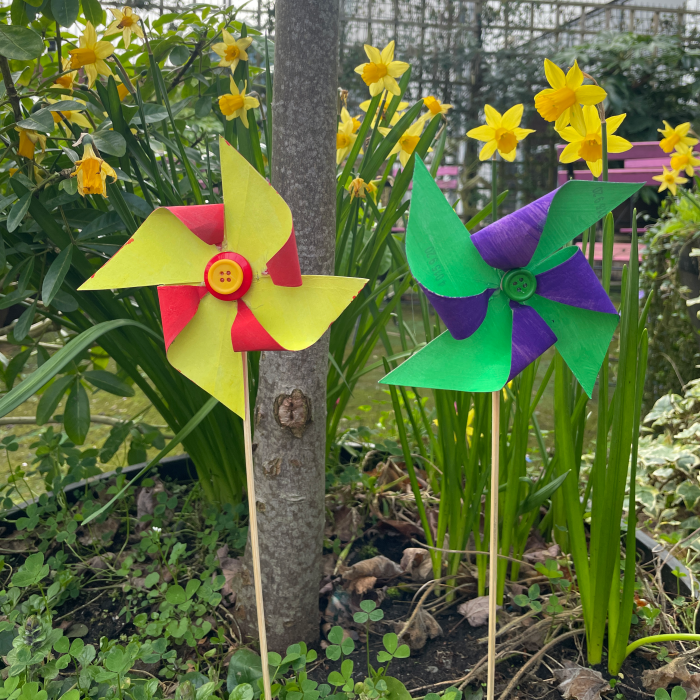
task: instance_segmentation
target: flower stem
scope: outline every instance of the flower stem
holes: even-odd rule
[[[492,221],[495,222],[498,218],[498,205],[497,198],[498,194],[497,185],[497,163],[495,155],[492,159],[491,189],[492,199]]]
[[[700,642],[700,634],[687,634],[679,633],[677,634],[664,634],[654,635],[636,640],[627,646],[625,650],[625,658],[638,648],[638,647],[659,642],[678,641],[691,641]]]

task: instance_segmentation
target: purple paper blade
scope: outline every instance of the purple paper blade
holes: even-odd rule
[[[604,290],[593,270],[579,249],[574,255],[558,266],[541,274],[536,276],[538,294],[548,299],[579,308],[615,314],[617,311]]]
[[[488,302],[495,289],[488,289],[477,295],[466,297],[448,297],[436,294],[420,285],[435,310],[452,335],[457,340],[462,340],[471,336],[481,325],[486,315],[488,308]]]
[[[508,382],[549,348],[556,343],[557,337],[545,322],[533,308],[511,301],[510,306],[513,313],[511,370],[508,378]]]
[[[556,192],[556,189],[541,198],[489,225],[471,236],[471,240],[485,261],[493,267],[503,270],[526,267],[535,252],[544,228],[549,208]]]

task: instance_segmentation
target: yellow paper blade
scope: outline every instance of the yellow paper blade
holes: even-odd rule
[[[278,344],[287,350],[298,351],[308,347],[317,341],[365,285],[367,279],[327,276],[314,276],[302,275],[302,287],[283,287],[274,285],[270,279],[266,277],[254,281],[243,300],[264,328]]]
[[[202,284],[205,266],[210,259],[219,252],[216,246],[206,244],[194,234],[174,215],[164,208],[154,210],[130,240],[78,290],[112,289],[156,285],[187,284]]]
[[[171,364],[192,381],[240,416],[244,417],[244,405],[242,359],[241,353],[235,353],[232,346],[231,330],[237,311],[237,302],[222,301],[207,293],[202,299],[194,317],[175,339],[168,349],[167,356]]]
[[[225,234],[224,249],[244,256],[250,264],[255,275],[259,275],[267,267],[267,261],[271,259],[289,239],[292,231],[292,216],[288,206],[282,198],[262,176],[221,136],[220,141],[220,153],[225,212]]]

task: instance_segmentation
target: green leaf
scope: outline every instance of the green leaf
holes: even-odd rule
[[[672,689],[671,696],[671,700],[686,700],[687,696],[687,690],[681,686],[676,686]]]
[[[13,385],[16,378],[19,374],[28,360],[31,353],[31,348],[19,353],[13,357],[6,367],[4,377],[6,386],[8,391],[12,390]]]
[[[49,306],[53,300],[61,286],[70,267],[71,263],[74,246],[70,245],[63,249],[52,263],[44,278],[42,286],[42,300],[45,306]]]
[[[387,700],[410,700],[411,696],[403,684],[398,679],[388,676],[383,679],[387,682],[388,691],[386,696]]]
[[[354,650],[355,646],[354,642],[352,638],[349,637],[342,641],[341,648],[343,654],[347,655],[351,654]]]
[[[363,624],[367,622],[369,618],[369,614],[362,612],[356,612],[353,616],[354,621],[360,624]]]
[[[90,22],[96,27],[99,25],[104,23],[105,16],[105,12],[102,8],[98,0],[81,0],[82,8],[85,19]]]
[[[181,586],[177,584],[173,584],[168,587],[165,598],[170,604],[175,605],[179,605],[187,601],[187,597],[185,591]]]
[[[372,600],[364,600],[360,602],[360,608],[364,611],[368,613],[372,611],[376,608],[376,602]]]
[[[404,644],[399,646],[394,655],[395,658],[408,658],[410,655],[410,649],[408,645]]]
[[[31,199],[31,193],[29,192],[22,196],[12,207],[6,222],[8,232],[13,232],[21,223],[29,208]]]
[[[341,647],[338,645],[329,645],[326,649],[326,655],[328,659],[335,661],[339,660],[341,655]]]
[[[370,614],[369,612],[369,617],[370,621],[375,622],[382,620],[384,617],[384,612],[380,609],[376,609],[378,610],[373,610]]]
[[[341,672],[343,676],[346,680],[350,680],[351,678],[354,666],[354,661],[347,659],[342,662],[341,667]]]
[[[35,585],[49,574],[49,565],[44,563],[44,557],[43,553],[37,553],[29,556],[12,578],[12,585],[20,588]]]
[[[554,494],[568,476],[569,472],[568,470],[539,490],[531,494],[522,501],[518,509],[518,515],[523,515],[540,508],[543,503]]]
[[[336,625],[329,631],[327,636],[329,641],[333,644],[338,645],[342,643],[344,634],[342,626]]]
[[[135,395],[134,389],[110,372],[102,370],[91,370],[83,373],[83,377],[96,387],[114,395],[126,397],[131,397]]]
[[[252,686],[248,683],[242,683],[235,687],[230,693],[229,700],[252,700],[254,696],[254,691]]]
[[[70,641],[67,637],[61,636],[54,644],[54,650],[60,654],[65,654],[69,652],[70,646]]]
[[[105,130],[93,133],[93,141],[99,152],[119,157],[126,155],[126,141],[122,135],[115,131]]]
[[[145,577],[144,582],[144,586],[147,590],[152,587],[159,582],[160,576],[158,572],[152,572]]]
[[[50,133],[55,128],[55,124],[53,117],[48,109],[44,108],[33,113],[28,117],[17,122],[17,125],[23,128],[34,130],[46,133]]]
[[[328,676],[328,683],[335,686],[340,686],[344,685],[345,681],[343,677],[340,673],[336,671],[332,671]]]
[[[206,117],[211,112],[212,108],[212,97],[205,95],[197,100],[194,106],[195,116],[200,119]]]
[[[80,10],[80,5],[79,0],[51,0],[51,11],[56,21],[63,27],[70,27],[77,20]]]
[[[268,666],[272,666],[276,667],[282,665],[282,659],[281,655],[276,652],[268,652]]]
[[[76,379],[68,397],[66,403],[64,415],[64,428],[67,435],[75,444],[79,445],[83,444],[90,428],[90,407],[89,398],[86,391],[78,379]]]
[[[117,319],[98,324],[78,335],[54,355],[13,390],[0,399],[0,417],[4,417],[20,405],[39,390],[68,364],[78,357],[100,337],[106,333],[125,326],[133,326],[145,331],[161,344],[163,338],[141,323],[127,319]],[[26,351],[28,357],[30,351]]]
[[[388,633],[383,636],[383,645],[387,652],[393,655],[398,647],[398,637],[396,633]]]
[[[9,26],[5,24],[0,24],[0,55],[12,60],[28,61],[39,57],[44,52],[44,43],[40,35],[36,32],[28,28],[19,26]]]
[[[16,341],[23,341],[27,336],[34,319],[36,312],[38,301],[36,298],[31,305],[24,311],[18,320],[12,332],[12,334]]]
[[[393,655],[391,653],[384,651],[380,651],[377,655],[377,660],[379,663],[383,663],[391,661],[393,659]]]
[[[228,692],[232,692],[235,687],[242,683],[256,684],[258,679],[262,677],[262,667],[260,657],[249,649],[243,648],[236,651],[229,662],[227,680],[226,684]]]

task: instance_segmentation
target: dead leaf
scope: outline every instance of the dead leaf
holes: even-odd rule
[[[227,607],[234,604],[236,599],[236,592],[233,587],[234,578],[241,572],[243,564],[241,559],[228,557],[228,545],[224,545],[217,550],[217,558],[223,574],[225,578],[225,582],[221,590],[224,603]]]
[[[354,564],[343,573],[343,580],[347,582],[351,582],[361,578],[372,577],[386,580],[394,578],[403,574],[403,570],[393,561],[382,555],[378,555],[369,559],[363,560]]]
[[[412,580],[418,582],[425,582],[432,579],[432,561],[427,550],[420,548],[408,548],[404,550],[400,565],[403,570],[410,575]]]
[[[346,505],[343,505],[332,511],[333,515],[333,522],[327,523],[325,532],[327,537],[337,536],[340,541],[344,543],[349,541],[358,534],[362,524],[362,517],[357,509]]]
[[[391,458],[385,463],[378,464],[376,470],[378,474],[376,483],[376,487],[383,487],[400,479],[404,479],[391,487],[391,490],[400,490],[407,491],[410,487],[410,483],[407,477],[407,473],[398,467]]]
[[[421,608],[414,619],[409,628],[404,630],[405,622],[395,622],[394,627],[396,632],[399,636],[400,643],[406,643],[413,652],[422,649],[428,640],[443,635],[443,631],[440,625],[430,613]]]
[[[678,657],[669,663],[659,668],[646,670],[642,673],[642,680],[644,688],[653,692],[660,688],[665,688],[672,683],[681,683],[689,680],[691,676],[686,666],[687,660],[682,657]]]
[[[681,687],[687,691],[686,700],[696,700],[700,695],[700,673],[690,675],[688,679],[681,684]]]
[[[114,553],[110,552],[107,552],[103,554],[94,556],[83,562],[79,562],[76,567],[76,571],[91,570],[103,570],[107,569],[111,560],[114,559]]]
[[[550,559],[555,559],[560,555],[561,551],[559,545],[555,543],[546,548],[527,551],[523,554],[523,560],[532,564],[539,563],[543,564]]]
[[[556,680],[561,681],[558,687],[564,698],[575,698],[579,700],[601,700],[601,692],[609,692],[610,684],[602,677],[601,673],[581,666],[568,660],[563,660],[563,669],[555,669],[553,673]]]
[[[479,627],[487,624],[489,617],[489,596],[481,596],[470,600],[458,606],[457,612],[461,614],[466,618],[471,627]],[[495,609],[500,610],[501,606],[497,605]]]
[[[68,638],[78,638],[86,636],[88,633],[88,628],[85,624],[81,623],[74,623],[64,632],[64,636]]]
[[[114,537],[120,525],[120,521],[116,518],[109,518],[103,522],[88,525],[84,530],[85,533],[78,539],[83,545],[90,546],[94,544],[98,544],[104,546],[110,543]]]
[[[136,503],[137,507],[137,519],[138,523],[137,527],[141,530],[149,526],[145,523],[140,522],[142,517],[148,515],[153,515],[155,507],[157,504],[157,494],[165,491],[165,487],[162,481],[156,477],[154,480],[154,486],[141,488],[138,494]]]
[[[407,539],[418,537],[424,538],[425,536],[422,528],[413,523],[402,520],[390,519],[381,518],[376,527],[381,530],[391,529],[397,531]]]

